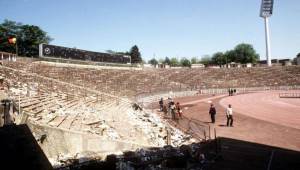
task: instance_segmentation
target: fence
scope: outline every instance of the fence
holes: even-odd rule
[[[300,86],[296,85],[294,86],[273,86],[255,87],[251,87],[237,88],[233,88],[239,93],[243,93],[259,91],[263,91],[280,90],[300,90]],[[222,88],[224,89],[203,89],[199,90],[199,93],[202,94],[224,94],[228,93],[228,89]]]
[[[282,98],[300,98],[300,93],[279,93],[279,97]]]

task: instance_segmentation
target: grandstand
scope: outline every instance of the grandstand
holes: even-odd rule
[[[110,154],[122,153],[127,150],[135,150],[139,148],[160,147],[167,145],[178,146],[206,140],[212,138],[213,129],[206,123],[191,119],[184,119],[181,127],[169,120],[162,119],[162,115],[153,114],[154,107],[149,109],[150,104],[157,101],[162,96],[166,97],[194,96],[200,93],[207,93],[206,99],[213,99],[221,96],[212,97],[208,94],[227,93],[227,88],[236,88],[240,92],[244,92],[279,89],[299,89],[300,81],[300,66],[243,68],[220,69],[206,68],[159,69],[145,69],[106,67],[88,66],[83,67],[75,64],[57,63],[52,63],[35,59],[18,57],[15,61],[3,60],[0,73],[4,80],[3,84],[5,93],[18,105],[23,114],[23,123],[27,123],[41,147],[52,164],[57,167],[67,165],[59,160],[79,158],[78,153],[82,156],[103,159]],[[138,110],[131,106],[136,104],[145,110]],[[188,130],[183,127],[189,126]]]

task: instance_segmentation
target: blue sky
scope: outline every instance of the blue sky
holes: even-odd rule
[[[134,44],[138,45],[144,59],[148,60],[155,56],[156,58],[173,57],[185,57],[190,58],[195,56],[199,58],[204,55],[210,55],[218,51],[225,51],[231,49],[236,45],[243,42],[252,44],[260,55],[261,59],[265,59],[264,23],[262,18],[259,17],[259,11],[261,0],[0,0],[0,21],[7,19],[29,24],[38,25],[50,35],[54,39],[51,44],[102,52],[106,50],[125,51],[129,50]],[[275,0],[273,16],[270,19],[271,45],[273,58],[294,58],[300,51],[300,0]]]

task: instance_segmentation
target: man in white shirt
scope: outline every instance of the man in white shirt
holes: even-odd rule
[[[227,126],[230,126],[228,125],[233,126],[233,110],[231,106],[231,104],[229,104],[227,109],[226,110],[227,124]]]

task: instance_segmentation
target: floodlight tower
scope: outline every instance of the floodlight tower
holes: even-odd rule
[[[266,50],[267,64],[268,66],[272,66],[271,59],[271,51],[269,33],[269,27],[268,18],[272,15],[273,11],[273,8],[274,0],[262,0],[260,12],[260,17],[264,18],[265,26],[265,32],[266,46]]]

